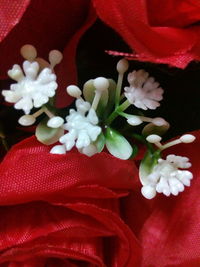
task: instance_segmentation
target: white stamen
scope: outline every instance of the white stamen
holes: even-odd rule
[[[128,70],[129,66],[129,64],[127,60],[125,59],[121,59],[117,64],[117,69],[118,73],[123,74]]]
[[[189,143],[193,142],[196,138],[196,137],[190,134],[186,134],[180,137],[180,141],[183,143]]]
[[[133,115],[129,117],[128,116],[127,123],[133,126],[135,126],[139,125],[143,122],[140,117],[141,116],[137,116]]]
[[[149,143],[154,143],[154,144],[159,142],[163,139],[158,135],[154,134],[147,136],[146,139]]]
[[[53,128],[58,128],[62,126],[64,122],[63,118],[62,118],[58,116],[54,116],[56,117],[52,117],[49,121],[48,119],[47,126]]]
[[[36,57],[37,56],[37,52],[34,46],[28,44],[23,46],[22,45],[20,52],[23,58],[24,58],[29,61],[33,61]]]
[[[49,57],[49,61],[52,69],[58,64],[62,61],[63,57],[62,53],[60,51],[56,50],[52,50],[51,52],[50,50]]]
[[[69,85],[66,89],[68,94],[73,97],[76,98],[80,98],[80,97],[82,94],[81,90],[79,89],[80,88],[74,85]]]
[[[35,123],[36,119],[35,118],[33,115],[23,115],[23,116],[19,118],[18,123],[22,125],[23,126],[29,126]]]

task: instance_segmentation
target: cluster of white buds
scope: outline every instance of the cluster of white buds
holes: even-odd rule
[[[141,69],[128,74],[128,81],[130,85],[129,87],[125,87],[124,89],[125,91],[125,95],[129,102],[134,105],[138,108],[140,108],[144,110],[151,109],[155,109],[160,105],[159,101],[163,100],[162,94],[163,96],[163,89],[160,87],[158,82],[155,82],[155,80],[153,77],[149,77],[149,73]]]
[[[19,120],[19,123],[24,126],[28,126],[34,124],[37,117],[41,115],[44,111],[48,115],[50,114],[50,119],[48,123],[50,127],[54,127],[58,125],[62,125],[61,119],[48,112],[48,109],[42,107],[42,106],[48,102],[50,98],[54,96],[58,86],[56,82],[56,76],[53,72],[53,69],[56,64],[59,64],[62,59],[62,54],[56,50],[52,50],[49,54],[49,59],[50,63],[41,58],[37,58],[37,52],[35,48],[31,45],[26,45],[21,48],[21,55],[26,59],[23,63],[23,67],[22,68],[17,64],[14,65],[11,70],[8,71],[8,76],[18,83],[11,84],[10,90],[3,90],[2,94],[7,102],[11,103],[15,103],[14,107],[17,109],[22,109],[26,115],[22,116]],[[41,108],[42,108],[33,114],[29,115],[32,108]]]
[[[190,186],[190,181],[193,177],[192,172],[185,170],[180,169],[186,169],[191,167],[191,163],[187,157],[178,156],[174,155],[168,155],[165,160],[161,158],[158,160],[156,166],[155,164],[150,174],[145,177],[140,177],[141,183],[142,181],[143,186],[141,190],[143,196],[148,199],[151,199],[155,197],[157,193],[162,193],[167,196],[174,195],[178,195],[179,193],[184,191],[185,186]],[[180,143],[190,143],[194,141],[195,137],[189,134],[185,134],[179,138],[163,145],[160,143],[161,137],[157,135],[150,135],[146,138],[148,142],[155,144],[161,151],[165,149]]]
[[[170,194],[175,195],[175,196],[184,191],[184,186],[190,186],[190,181],[193,177],[192,172],[185,170],[181,170],[178,168],[185,169],[191,167],[191,163],[190,163],[188,158],[174,155],[168,155],[166,159],[159,159],[157,165],[155,165],[151,173],[146,178],[147,183],[141,188],[142,195],[148,199],[155,197],[156,193],[162,193],[167,196],[170,196]]]
[[[96,89],[92,105],[81,97],[82,93],[80,89],[77,86],[71,85],[67,87],[67,93],[71,96],[77,98],[76,103],[76,109],[71,109],[69,114],[66,118],[66,123],[64,124],[64,128],[68,132],[58,140],[63,144],[61,145],[56,145],[51,149],[51,153],[56,154],[63,154],[71,150],[75,146],[82,153],[91,156],[97,153],[97,149],[94,143],[101,132],[101,127],[98,126],[99,120],[96,114],[96,110],[101,97],[102,92],[108,88],[109,84],[108,80],[102,77],[94,79],[94,86]]]

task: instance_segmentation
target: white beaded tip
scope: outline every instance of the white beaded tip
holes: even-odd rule
[[[35,123],[36,120],[34,116],[32,115],[23,115],[23,116],[19,118],[18,123],[23,126],[29,126]]]
[[[48,127],[53,128],[57,128],[61,127],[64,123],[64,119],[58,116],[54,116],[56,117],[52,117],[52,118],[48,120],[47,125]]]

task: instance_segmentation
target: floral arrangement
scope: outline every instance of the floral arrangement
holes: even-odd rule
[[[4,0],[2,12],[11,16],[0,30],[1,69],[0,76],[2,80],[10,78],[1,84],[2,110],[8,109],[17,118],[19,131],[30,131],[32,136],[23,140],[11,148],[0,165],[0,207],[2,218],[0,225],[0,266],[100,266],[105,267],[160,266],[198,266],[200,253],[198,244],[199,232],[199,162],[198,155],[200,147],[199,130],[180,132],[178,137],[168,138],[168,131],[177,127],[161,115],[160,109],[167,96],[164,82],[155,76],[145,62],[153,62],[157,71],[161,63],[184,69],[191,60],[199,60],[200,51],[199,46],[198,4],[193,5],[193,1],[173,3],[176,13],[171,12],[172,1],[166,1],[165,8],[171,15],[167,16],[158,0],[153,0],[151,4],[141,0],[127,1],[100,0],[86,1],[49,1],[49,7],[45,14],[40,15],[44,7],[42,2],[22,0],[17,4]],[[78,42],[85,31],[93,25],[97,17],[119,34],[131,50],[122,52],[117,47],[107,48],[105,52],[111,60],[112,70],[99,72],[79,83],[75,61]],[[29,20],[36,15],[32,37],[27,38],[25,32],[30,30]],[[4,130],[0,130],[0,137],[4,148],[8,149]],[[51,33],[57,33],[56,41],[49,37],[47,24],[51,29]],[[4,50],[8,56],[7,60],[3,59]],[[40,27],[41,35],[37,31],[37,22]],[[73,12],[78,17],[74,22]],[[45,41],[40,41],[42,36],[46,36]],[[13,49],[13,40],[17,45]]]

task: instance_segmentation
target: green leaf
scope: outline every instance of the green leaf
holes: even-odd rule
[[[95,146],[96,144],[97,150],[99,153],[104,149],[105,143],[105,137],[103,133],[101,131],[101,133],[98,137],[96,141],[94,142]]]
[[[170,126],[169,123],[164,124],[166,125],[161,126],[157,126],[152,123],[149,123],[143,128],[142,133],[144,137],[145,135],[145,137],[152,134],[156,134],[160,136],[164,135],[167,130],[168,130]]]
[[[38,141],[46,145],[50,145],[56,143],[59,139],[64,133],[64,129],[60,128],[51,128],[47,126],[47,124],[48,118],[46,118],[40,122],[36,129],[36,133],[35,134]]]
[[[139,171],[139,177],[142,184],[143,185],[144,185],[148,184],[147,177],[152,171],[153,167],[157,164],[158,160],[160,157],[160,151],[158,151],[158,150],[153,153],[152,152],[148,150],[140,164]]]
[[[109,127],[106,130],[106,146],[109,152],[114,156],[121,159],[125,160],[131,157],[133,151],[132,147],[126,139],[125,137],[124,137],[119,133],[115,130],[114,130]]]

